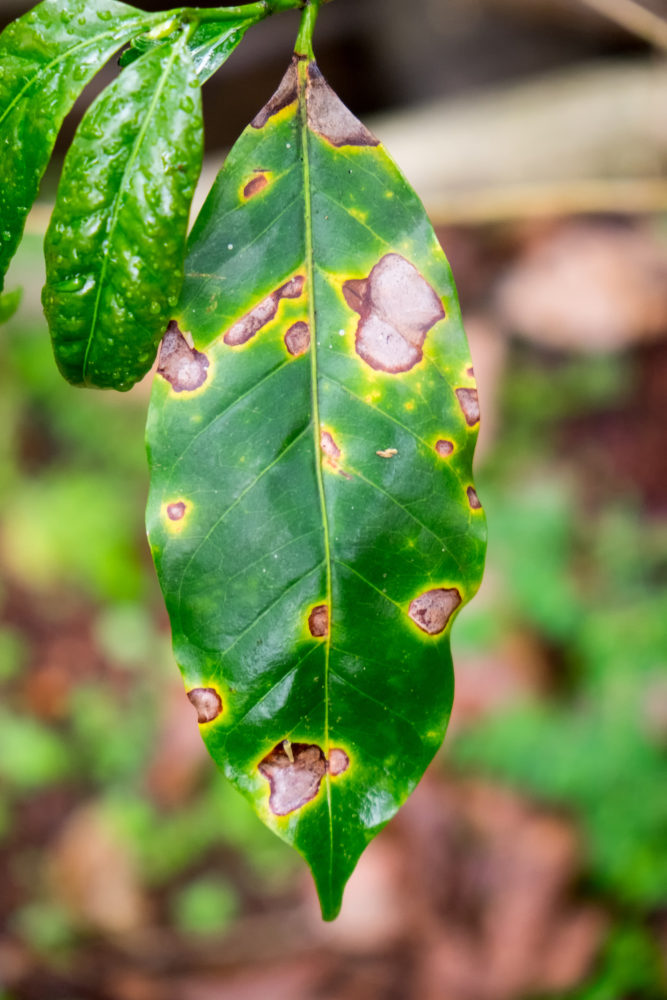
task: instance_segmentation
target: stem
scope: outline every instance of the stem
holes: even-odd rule
[[[278,12],[295,9],[303,9],[304,0],[256,0],[258,1],[241,5],[211,8],[187,7],[172,11],[171,14],[195,18],[200,22],[219,22],[244,20],[259,21]]]
[[[630,32],[644,39],[652,45],[667,51],[667,22],[658,15],[648,10],[633,0],[581,0],[585,4],[614,21]]]
[[[298,9],[303,11],[302,23],[299,35],[300,42],[304,47],[302,52],[312,58],[312,33],[320,4],[330,0],[257,0],[247,4],[214,8],[182,7],[147,15],[144,25],[147,27],[166,23],[171,19],[175,21],[189,21],[197,23],[211,23],[242,22],[257,23],[267,17],[279,12]]]
[[[295,45],[295,54],[305,56],[310,60],[314,60],[314,56],[312,44],[312,39],[314,27],[322,0],[307,0],[306,5],[303,10],[299,31]]]

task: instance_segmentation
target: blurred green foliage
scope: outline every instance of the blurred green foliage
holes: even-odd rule
[[[175,896],[173,907],[175,923],[183,933],[201,936],[218,935],[226,930],[235,918],[238,908],[237,899],[233,889],[227,883],[206,877],[192,881]]]
[[[22,297],[22,289],[15,289],[10,292],[0,295],[0,324],[8,321],[18,308]]]
[[[538,636],[553,662],[550,699],[527,699],[483,720],[461,734],[449,751],[453,766],[514,784],[540,800],[569,811],[582,831],[587,857],[587,889],[612,904],[615,922],[597,974],[576,1000],[617,1000],[621,997],[656,998],[665,995],[665,974],[650,928],[650,918],[667,900],[667,810],[665,752],[667,744],[667,524],[647,518],[637,496],[619,494],[610,505],[594,509],[574,458],[555,445],[557,421],[610,405],[628,385],[627,359],[588,359],[559,366],[525,358],[522,366],[510,366],[502,439],[502,456],[512,456],[508,464],[496,457],[478,477],[490,527],[489,564],[502,581],[482,609],[473,607],[460,640],[467,646],[487,647],[502,629],[521,629]],[[496,620],[496,630],[477,623],[481,613]]]
[[[581,831],[588,857],[584,890],[607,904],[612,928],[594,975],[570,1000],[655,1000],[665,994],[664,973],[650,921],[667,897],[667,798],[665,794],[665,659],[667,647],[667,528],[646,516],[639,495],[619,493],[612,505],[591,503],[576,454],[558,442],[562,422],[616,405],[633,388],[632,368],[626,357],[558,362],[521,349],[509,365],[500,443],[479,473],[479,490],[490,524],[490,589],[457,623],[453,640],[460,651],[492,650],[506,633],[523,629],[544,644],[552,663],[551,697],[524,701],[483,720],[446,745],[450,765],[506,781],[571,814]],[[6,498],[0,526],[0,548],[10,581],[0,587],[0,609],[15,586],[40,608],[53,606],[56,630],[61,607],[83,606],[99,665],[71,664],[78,674],[62,713],[50,720],[34,712],[22,684],[34,668],[31,634],[14,621],[0,625],[0,839],[12,841],[24,805],[39,792],[62,788],[77,801],[94,802],[105,823],[133,857],[145,888],[165,899],[162,921],[193,938],[222,933],[241,911],[250,885],[263,900],[290,892],[299,860],[256,819],[246,803],[205,763],[183,809],[162,804],[150,794],[149,762],[164,733],[164,687],[178,683],[159,609],[161,602],[143,541],[142,513],[146,486],[143,440],[146,394],[143,387],[123,398],[69,388],[57,375],[43,325],[15,317],[0,329],[4,365],[0,369],[0,487]],[[15,913],[11,929],[37,952],[51,957],[76,946],[80,932],[68,911],[51,897],[45,876],[23,880],[20,872],[34,865],[34,844],[15,844],[15,862],[24,900]],[[18,261],[24,272],[39,269],[40,247],[28,238]]]
[[[664,996],[664,966],[658,945],[647,933],[645,929],[632,923],[619,922],[610,935],[603,953],[597,974],[582,989],[571,995],[571,1000],[616,1000],[627,997],[643,997],[658,1000]]]
[[[47,853],[34,843],[19,843],[22,812],[33,797],[59,788],[74,802],[93,803],[104,824],[132,858],[144,889],[167,893],[163,918],[177,930],[194,936],[224,932],[241,908],[240,875],[265,898],[286,892],[299,860],[257,821],[246,802],[218,776],[201,748],[201,777],[185,793],[188,804],[163,805],[151,795],[149,769],[158,745],[170,737],[164,730],[165,692],[180,688],[157,585],[144,538],[143,512],[147,483],[144,443],[147,392],[144,386],[123,397],[71,388],[57,374],[43,321],[26,319],[22,312],[0,328],[0,419],[6,431],[0,438],[0,489],[6,498],[0,521],[0,553],[7,582],[0,586],[0,613],[18,587],[22,619],[33,601],[44,632],[57,635],[62,615],[79,614],[90,632],[86,642],[95,661],[64,664],[74,678],[63,707],[50,718],[31,704],[30,683],[36,663],[29,623],[0,622],[0,837],[13,847],[12,877],[24,900],[11,916],[11,930],[36,952],[53,958],[82,941],[79,921],[51,895]],[[39,241],[27,237],[16,260],[20,281],[27,274],[37,283],[42,266]]]
[[[16,792],[28,792],[65,779],[72,773],[72,758],[69,748],[55,731],[27,715],[22,715],[2,709],[0,713],[0,781]]]

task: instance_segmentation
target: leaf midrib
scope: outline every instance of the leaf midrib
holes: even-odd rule
[[[88,365],[88,360],[96,332],[100,303],[106,277],[110,253],[109,248],[113,241],[120,214],[120,206],[126,189],[128,177],[137,158],[151,120],[177,57],[180,55],[185,45],[183,35],[174,46],[167,65],[163,71],[148,109],[143,123],[132,146],[130,156],[123,171],[121,181],[114,202],[113,213],[105,239],[106,249],[103,253],[103,261],[99,276],[97,293],[94,304],[91,325],[82,366],[82,378],[85,382]]]
[[[311,332],[311,346],[310,350],[311,374],[312,423],[314,438],[313,444],[318,492],[322,519],[326,569],[326,603],[329,610],[329,628],[325,641],[324,686],[324,753],[328,761],[330,750],[329,719],[329,683],[331,640],[333,620],[332,595],[332,566],[329,528],[321,458],[320,438],[321,432],[319,412],[317,338],[314,280],[315,271],[309,138],[307,111],[307,82],[308,60],[300,58],[298,64],[298,119],[303,171],[304,194],[305,242],[306,256],[305,265],[308,296],[309,321]],[[329,899],[333,892],[333,824],[330,775],[327,769],[324,778],[327,798],[329,829]]]

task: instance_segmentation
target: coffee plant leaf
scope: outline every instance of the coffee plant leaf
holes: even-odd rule
[[[151,482],[147,516],[149,538],[171,621],[174,650],[207,747],[226,776],[250,801],[263,821],[302,854],[312,869],[325,919],[336,917],[347,880],[364,848],[404,803],[443,740],[454,694],[450,636],[452,621],[478,588],[485,557],[485,519],[470,470],[479,421],[477,390],[451,271],[419,200],[378,140],[341,103],[310,56],[295,55],[281,85],[234,146],[197,220],[190,240],[182,295],[161,346],[147,424]]]

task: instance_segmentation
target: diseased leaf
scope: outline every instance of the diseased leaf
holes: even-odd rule
[[[17,310],[22,298],[22,289],[18,288],[14,290],[0,295],[0,324],[7,322]]]
[[[188,214],[202,159],[201,94],[184,33],[167,45],[150,51],[126,70],[95,102],[84,117],[66,159],[55,208],[45,242],[47,278],[43,299],[58,365],[64,376],[74,384],[127,390],[146,373],[154,359],[158,342],[178,298],[182,281]]]
[[[62,121],[85,86],[116,50],[146,23],[148,15],[136,8],[114,0],[46,0],[9,26],[0,36],[0,161],[2,165],[2,181],[0,188],[0,291],[4,285],[4,277],[22,234],[27,214],[36,196],[41,178],[48,163]]]
[[[211,755],[271,828],[300,851],[312,868],[326,919],[337,915],[344,886],[364,848],[407,798],[443,739],[452,703],[453,681],[449,636],[452,620],[479,585],[485,548],[485,518],[472,482],[471,464],[479,417],[475,384],[451,272],[419,201],[375,137],[342,105],[311,60],[295,57],[277,92],[235,145],[197,221],[191,239],[180,306],[164,340],[149,413],[148,442],[152,476],[147,518],[150,540],[172,624],[174,650]]]
[[[199,24],[192,33],[189,44],[197,74],[201,84],[207,81],[224,63],[241,41],[253,21],[249,19],[240,19],[236,21],[228,21],[220,23],[210,22]],[[146,34],[133,40],[132,44],[122,55],[119,61],[120,66],[128,66],[150,49],[166,44],[173,39],[154,39]]]

